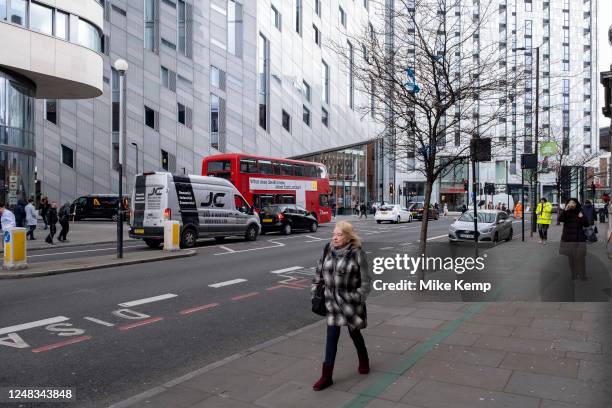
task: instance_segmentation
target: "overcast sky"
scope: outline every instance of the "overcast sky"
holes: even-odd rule
[[[597,44],[599,52],[599,72],[610,70],[610,66],[612,63],[612,47],[608,41],[608,29],[612,23],[612,0],[599,0],[598,19],[598,44]],[[600,82],[599,73],[596,79],[597,86],[597,90],[599,97],[599,105],[598,109],[600,118],[599,125],[600,127],[604,127],[610,124],[610,118],[605,118],[601,112],[604,103],[603,96],[603,87]]]

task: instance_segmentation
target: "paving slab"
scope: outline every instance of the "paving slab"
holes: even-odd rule
[[[598,354],[602,354],[602,347],[601,343],[597,342],[583,341],[579,341],[564,339],[555,339],[552,343],[552,348],[556,350],[568,352],[577,352]]]
[[[533,320],[531,317],[505,316],[490,315],[478,314],[468,319],[467,322],[474,323],[488,324],[492,325],[513,326],[529,326]]]
[[[430,358],[452,362],[458,362],[476,365],[480,365],[492,367],[498,367],[501,362],[504,358],[506,354],[504,351],[500,351],[477,348],[473,347],[448,345],[444,344],[438,344],[432,351],[428,353],[428,357]]]
[[[139,402],[135,407],[158,408],[166,408],[171,406],[174,408],[190,408],[202,401],[211,397],[211,394],[203,391],[180,385],[178,385],[152,397]]]
[[[546,319],[540,318],[536,318],[531,322],[531,327],[535,328],[546,329],[569,329],[571,321],[569,320],[552,319],[548,318]]]
[[[516,328],[513,326],[507,326],[487,324],[467,322],[463,322],[456,332],[463,333],[481,335],[487,335],[494,334],[497,336],[510,336]]]
[[[257,406],[250,403],[245,403],[240,401],[225,397],[217,396],[213,396],[200,402],[193,406],[193,408],[253,408]],[[168,405],[167,408],[173,407],[172,405]]]
[[[508,353],[499,366],[501,368],[526,372],[571,378],[577,378],[580,360],[554,356],[546,356],[521,353]]]
[[[397,317],[390,320],[386,322],[387,325],[391,325],[403,327],[426,328],[430,329],[434,329],[438,328],[446,322],[444,320],[434,319],[419,318],[408,316],[405,317]]]
[[[226,367],[244,370],[263,375],[272,375],[286,368],[299,362],[298,358],[275,354],[264,351],[259,351],[242,358],[229,362]]]
[[[489,349],[500,350],[523,353],[542,354],[563,356],[564,352],[557,349],[553,349],[551,341],[527,339],[512,337],[482,336],[475,344],[476,347]]]
[[[327,389],[321,392],[314,392],[311,385],[294,381],[290,381],[275,389],[255,401],[255,406],[270,408],[285,408],[289,407],[296,408],[329,407],[339,407],[354,398],[353,394],[333,389]]]
[[[547,329],[528,327],[521,327],[516,328],[512,333],[511,337],[516,337],[528,339],[545,340],[549,340],[564,339],[578,341],[586,341],[588,332],[573,330]]]
[[[351,393],[368,396],[398,402],[415,386],[421,381],[421,379],[407,376],[393,376],[393,380],[387,388],[380,394],[370,391],[372,386],[375,386],[378,382],[383,381],[385,376],[390,375],[387,373],[382,373],[374,372],[364,378],[347,391]]]

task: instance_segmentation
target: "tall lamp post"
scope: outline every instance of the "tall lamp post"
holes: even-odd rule
[[[139,172],[139,150],[138,146],[135,142],[131,142],[131,146],[132,145],[135,147],[136,151],[136,174],[140,173]]]
[[[123,159],[124,153],[123,149],[125,134],[125,98],[124,94],[125,86],[125,75],[129,67],[127,62],[123,59],[117,59],[114,63],[114,67],[118,73],[120,78],[119,83],[119,96],[121,109],[121,113],[119,123],[119,163],[118,167],[119,175],[119,195],[118,206],[117,229],[117,258],[123,258]]]

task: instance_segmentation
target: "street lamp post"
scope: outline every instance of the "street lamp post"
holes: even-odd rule
[[[132,144],[135,148],[136,150],[136,174],[140,173],[139,172],[139,150],[138,146],[135,142],[131,142],[131,146]]]
[[[119,86],[121,113],[119,123],[119,163],[118,167],[119,175],[119,195],[118,206],[117,229],[117,258],[123,258],[123,157],[124,153],[123,150],[125,127],[125,99],[124,95],[125,89],[125,75],[128,69],[128,63],[123,59],[117,59],[114,63],[114,67],[117,71],[120,77]]]

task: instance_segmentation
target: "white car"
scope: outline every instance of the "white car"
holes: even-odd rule
[[[398,204],[386,204],[379,207],[376,212],[374,217],[377,223],[381,223],[383,221],[387,221],[393,223],[399,223],[404,221],[408,222],[412,222],[412,215],[408,209]]]

